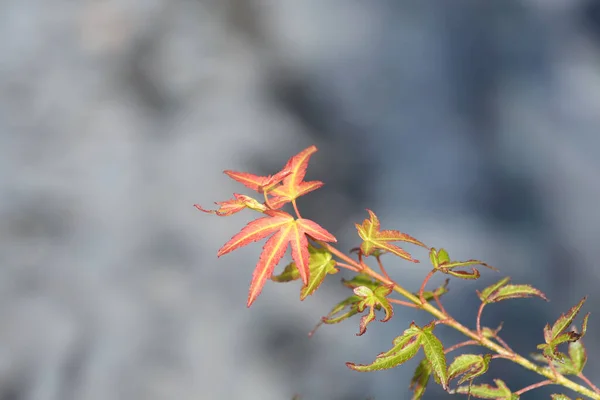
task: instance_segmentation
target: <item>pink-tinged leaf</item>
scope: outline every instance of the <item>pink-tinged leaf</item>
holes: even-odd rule
[[[427,248],[427,246],[413,237],[395,230],[380,230],[380,223],[378,218],[373,211],[367,209],[370,218],[363,221],[362,225],[355,224],[358,234],[363,241],[360,247],[362,253],[366,256],[372,255],[377,249],[386,251],[394,254],[409,261],[418,262],[418,260],[413,259],[409,253],[397,246],[389,243],[395,241],[403,241]]]
[[[232,237],[217,253],[218,257],[251,243],[263,239],[294,220],[293,216],[287,213],[280,211],[268,211],[269,216],[267,217],[260,218],[249,223],[237,234]]]
[[[582,298],[579,303],[571,308],[566,314],[562,314],[559,318],[554,324],[551,331],[552,338],[556,338],[556,337],[570,326],[586,300],[588,296]]]
[[[249,308],[261,292],[266,280],[271,277],[272,274],[275,267],[284,255],[288,245],[287,238],[287,234],[286,230],[281,230],[268,239],[264,246],[257,267],[254,271],[250,287],[247,305]]]

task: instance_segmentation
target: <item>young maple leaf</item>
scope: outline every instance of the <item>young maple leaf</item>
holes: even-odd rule
[[[418,262],[418,260],[413,259],[409,253],[397,246],[388,242],[397,241],[403,241],[415,244],[427,248],[427,246],[413,237],[395,230],[380,230],[380,224],[379,220],[372,210],[367,209],[371,219],[365,219],[361,225],[355,224],[359,235],[363,241],[360,247],[363,254],[368,256],[378,249],[387,251],[412,262]]]
[[[285,253],[289,245],[291,245],[292,255],[304,284],[308,284],[309,272],[309,256],[307,235],[316,240],[332,242],[338,242],[334,236],[315,222],[307,219],[296,219],[286,212],[274,210],[266,210],[267,216],[250,222],[237,234],[232,237],[218,252],[219,257],[241,247],[264,238],[272,234],[265,244],[253,274],[247,304],[248,308],[254,302],[260,293],[267,279],[271,277],[274,269]]]
[[[234,193],[234,198],[226,201],[216,202],[214,203],[220,206],[218,210],[208,210],[203,208],[198,204],[194,205],[197,209],[204,212],[209,213],[215,214],[219,216],[228,216],[236,213],[246,208],[249,208],[258,211],[262,212],[266,210],[266,206],[260,203],[255,199],[245,195]]]
[[[285,204],[291,202],[299,197],[317,189],[323,186],[323,182],[319,181],[303,181],[310,157],[318,150],[316,146],[312,145],[289,159],[283,170],[291,172],[283,179],[283,184],[274,188],[270,193],[273,196],[269,202],[273,209],[281,208]]]
[[[287,163],[283,169],[274,175],[264,176],[259,176],[254,174],[229,170],[223,172],[233,179],[251,189],[260,193],[268,192],[278,185],[286,177],[293,172]]]

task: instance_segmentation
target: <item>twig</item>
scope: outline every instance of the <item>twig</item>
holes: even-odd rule
[[[422,304],[425,304],[426,302],[424,298],[424,293],[425,287],[428,282],[434,274],[437,271],[434,269],[430,271],[423,281],[419,291],[419,298]]]
[[[412,308],[419,309],[420,307],[412,303],[403,301],[401,300],[390,298],[388,298],[388,301],[392,303],[398,304],[404,306]]]
[[[517,391],[513,393],[519,396],[528,391],[541,387],[555,383],[551,380],[546,380],[528,386]]]
[[[445,349],[444,353],[447,354],[459,348],[470,345],[481,345],[475,340],[470,340],[462,342],[461,342],[449,347]]]
[[[380,258],[379,254],[376,258],[378,264],[383,274],[387,279],[391,281],[392,280],[384,267],[380,259]],[[362,258],[360,261],[362,262]]]
[[[484,336],[482,335],[481,326],[481,319],[483,308],[485,307],[486,303],[484,302],[482,302],[480,306],[478,311],[476,325],[477,333],[480,337]]]

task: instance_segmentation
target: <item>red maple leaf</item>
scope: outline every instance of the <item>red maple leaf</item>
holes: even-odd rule
[[[271,277],[275,268],[285,253],[289,244],[292,250],[292,257],[297,267],[304,284],[307,284],[309,275],[309,257],[307,236],[317,240],[336,242],[336,238],[329,232],[313,221],[301,218],[297,219],[285,212],[274,210],[264,211],[268,216],[250,222],[237,234],[230,239],[218,252],[219,257],[248,244],[262,239],[272,234],[265,244],[253,274],[247,304],[248,308],[254,302],[260,293],[267,279]]]
[[[278,209],[287,203],[291,202],[299,197],[319,188],[324,185],[322,181],[303,181],[310,157],[317,151],[317,147],[312,145],[289,159],[283,169],[274,175],[264,176],[260,176],[250,173],[227,170],[224,173],[247,187],[260,193],[267,193],[271,195],[268,206],[273,209]]]
[[[241,183],[247,187],[260,193],[267,193],[280,183],[286,177],[292,173],[291,169],[286,165],[284,168],[276,174],[267,176],[259,176],[254,174],[229,170],[223,172],[236,181]]]
[[[289,159],[283,171],[290,171],[283,181],[283,184],[274,188],[270,193],[273,196],[268,204],[274,209],[280,208],[285,204],[291,202],[300,197],[323,186],[323,182],[319,181],[303,181],[310,157],[317,151],[317,147],[312,145]]]

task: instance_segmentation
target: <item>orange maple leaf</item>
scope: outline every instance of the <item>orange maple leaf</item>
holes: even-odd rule
[[[312,145],[289,159],[283,170],[291,172],[283,179],[283,184],[274,188],[270,193],[273,197],[270,199],[269,204],[274,210],[280,208],[285,204],[291,202],[300,197],[323,186],[323,182],[319,181],[303,181],[310,157],[317,151],[317,147]]]
[[[388,242],[397,241],[402,241],[412,243],[423,247],[428,248],[425,244],[408,235],[395,230],[380,230],[380,221],[373,211],[366,209],[370,215],[370,219],[365,219],[361,225],[355,224],[359,235],[363,241],[360,247],[362,253],[367,256],[371,254],[377,249],[387,251],[412,262],[418,262],[418,260],[413,259],[409,253],[397,246]]]
[[[276,210],[268,210],[264,212],[267,216],[250,222],[237,234],[230,239],[218,252],[219,257],[241,247],[264,238],[272,234],[265,244],[253,274],[247,304],[248,308],[254,302],[260,293],[267,279],[271,277],[274,269],[285,253],[289,245],[291,245],[292,257],[295,262],[301,277],[305,285],[307,285],[310,271],[309,267],[308,236],[314,239],[331,242],[337,242],[336,238],[329,232],[313,221],[301,218],[297,219],[285,212]]]

